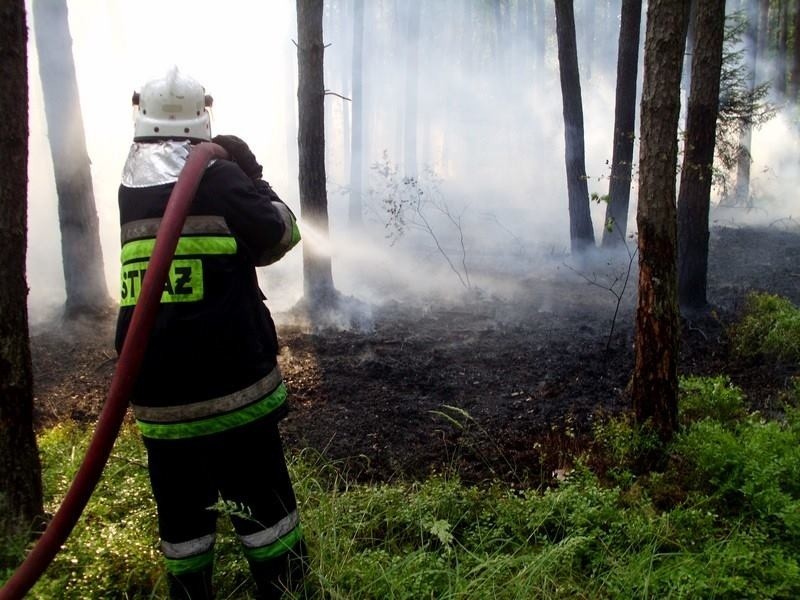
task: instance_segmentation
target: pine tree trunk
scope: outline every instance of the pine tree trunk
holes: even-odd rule
[[[316,242],[312,243],[307,240],[303,245],[304,288],[306,300],[313,309],[325,309],[333,306],[335,299],[330,255],[323,248],[329,232],[325,163],[324,109],[324,92],[323,69],[324,50],[322,24],[323,0],[297,0],[298,40],[297,46],[298,60],[298,99],[299,129],[298,133],[299,179],[301,214],[305,222],[315,229]]]
[[[3,117],[0,121],[0,204],[3,208],[3,217],[0,221],[0,281],[0,425],[0,540],[9,540],[15,537],[28,534],[38,518],[43,514],[41,472],[33,425],[33,400],[31,359],[28,331],[26,267],[27,230],[28,105],[27,32],[24,0],[3,2],[0,11],[0,113]],[[0,568],[4,552],[0,549]]]
[[[96,316],[106,314],[111,305],[105,277],[99,233],[99,222],[94,198],[90,163],[87,151],[69,29],[66,0],[33,0],[34,31],[39,59],[39,66],[58,201],[58,206],[66,296],[65,314],[68,318],[84,314]]]
[[[350,175],[349,222],[351,226],[359,227],[363,224],[362,211],[363,144],[363,49],[364,27],[364,0],[354,0],[353,25],[352,80],[352,129]]]
[[[697,4],[694,27],[695,31],[692,63],[691,90],[689,101],[678,205],[678,245],[679,301],[682,308],[690,310],[701,310],[707,306],[708,224],[711,186],[719,100],[725,24],[725,0],[707,0]]]
[[[800,91],[800,0],[795,0],[793,7],[793,15],[794,31],[791,76],[789,91],[789,97],[793,102],[797,102]]]
[[[787,92],[787,65],[788,35],[789,23],[788,0],[781,0],[779,5],[780,15],[780,21],[778,33],[777,56],[776,62],[775,85],[776,92],[783,98]]]
[[[669,440],[677,428],[677,368],[679,337],[679,314],[677,301],[675,175],[677,163],[677,132],[680,109],[680,84],[689,5],[683,0],[650,0],[648,9],[641,121],[639,198],[637,215],[639,259],[639,287],[636,317],[635,362],[631,386],[632,400],[637,422],[643,424],[649,421],[662,440]]]
[[[594,234],[591,219],[585,165],[584,128],[580,81],[578,65],[573,0],[555,0],[559,66],[561,83],[565,137],[566,168],[569,203],[571,249],[573,253],[580,253],[594,246]]]
[[[609,199],[606,212],[606,222],[602,242],[604,247],[615,247],[626,243],[628,214],[630,194],[635,134],[636,103],[642,0],[623,0],[621,10],[621,21],[618,52],[614,135]]]

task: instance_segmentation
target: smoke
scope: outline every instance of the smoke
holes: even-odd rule
[[[531,3],[454,0],[421,3],[417,77],[416,166],[404,165],[406,144],[404,122],[408,40],[404,2],[365,1],[364,76],[364,231],[348,228],[350,102],[333,95],[326,96],[326,142],[331,252],[335,285],[344,293],[374,304],[391,299],[437,300],[474,294],[515,295],[521,278],[557,276],[569,245],[563,123],[552,3],[542,1],[544,21],[539,22]],[[162,76],[172,64],[201,82],[215,99],[211,131],[239,135],[251,145],[275,191],[299,214],[296,156],[296,24],[292,2],[172,2],[111,0],[101,3],[74,0],[68,3],[73,46],[110,290],[117,290],[119,248],[116,197],[120,173],[132,136],[131,92],[150,78]],[[590,193],[607,194],[612,146],[619,0],[606,3],[575,2],[585,128],[586,166]],[[43,320],[64,298],[54,186],[44,123],[35,44],[29,43],[31,104],[29,258],[31,320]],[[797,130],[787,111],[754,133],[753,191],[771,220],[797,213]],[[328,0],[325,8],[326,87],[348,98],[352,93],[352,2]],[[389,234],[386,197],[410,192],[402,176],[413,173],[425,199],[438,198],[439,210],[429,202],[425,207],[431,230],[411,228],[396,240]],[[259,276],[274,311],[287,310],[302,297],[301,250],[295,250],[279,264],[260,270]],[[606,205],[591,203],[596,235],[601,236]],[[398,171],[393,183],[375,167],[385,161]],[[636,192],[633,188],[629,230],[634,224]],[[540,36],[545,35],[545,55],[537,55]],[[305,226],[304,243],[313,243],[314,233]],[[469,274],[469,290],[461,281]]]
[[[786,228],[800,229],[800,199],[797,191],[800,187],[800,163],[797,158],[800,154],[800,138],[797,121],[789,107],[782,107],[774,118],[753,132],[750,197],[751,203],[746,206],[729,207],[718,196],[716,205],[712,205],[711,224],[723,226],[778,226]]]

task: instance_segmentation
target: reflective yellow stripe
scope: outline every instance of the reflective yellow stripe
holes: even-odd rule
[[[296,509],[273,526],[251,534],[239,536],[240,541],[245,548],[256,549],[271,545],[292,531],[299,523],[299,517],[298,512]]]
[[[294,219],[292,222],[292,229],[291,238],[289,244],[289,249],[293,248],[301,239],[300,231],[296,221]]]
[[[231,236],[199,236],[195,237],[180,237],[175,254],[176,256],[195,255],[222,255],[235,254],[237,250],[236,240]],[[146,260],[151,257],[155,244],[155,238],[129,242],[123,245],[121,253],[121,262],[125,264],[132,261]]]
[[[200,571],[213,563],[214,552],[213,548],[203,553],[198,555],[185,558],[171,558],[165,557],[166,568],[168,572],[174,575],[180,575]]]
[[[244,553],[247,559],[258,562],[271,559],[287,553],[293,550],[297,543],[302,537],[302,528],[299,523],[294,529],[273,543],[268,545],[257,548],[244,548]]]
[[[247,406],[232,412],[194,421],[173,423],[152,423],[136,419],[142,436],[153,439],[182,439],[218,433],[250,423],[271,413],[283,404],[287,395],[286,386],[282,383],[272,393],[257,401]]]
[[[145,406],[133,404],[135,418],[141,421],[153,423],[167,423],[186,422],[210,417],[240,409],[272,393],[282,381],[282,374],[277,364],[268,374],[251,385],[245,388],[229,394],[193,403],[167,406]]]

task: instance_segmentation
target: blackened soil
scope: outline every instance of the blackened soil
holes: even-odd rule
[[[278,319],[283,348],[279,360],[292,396],[292,410],[282,426],[287,446],[293,450],[308,449],[334,461],[355,478],[384,480],[396,477],[423,477],[431,472],[456,471],[469,482],[495,477],[523,486],[546,480],[590,437],[593,421],[628,408],[625,392],[633,363],[634,272],[622,300],[613,335],[609,336],[617,299],[606,289],[625,269],[626,259],[571,268],[555,263],[542,275],[519,281],[516,293],[502,300],[484,295],[450,303],[392,302],[371,309],[371,318],[359,328],[316,331]],[[757,360],[742,361],[730,353],[728,332],[750,291],[773,291],[800,305],[800,232],[776,228],[722,228],[712,231],[709,273],[709,297],[714,310],[684,320],[680,371],[695,374],[727,374],[743,388],[753,408],[772,411],[791,377],[798,374],[798,366]],[[32,337],[37,425],[42,428],[64,419],[94,421],[102,404],[114,367],[113,320],[99,324],[39,327]]]

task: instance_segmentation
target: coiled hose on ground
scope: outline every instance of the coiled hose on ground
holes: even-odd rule
[[[131,322],[111,383],[107,398],[85,457],[63,501],[41,537],[22,563],[0,590],[0,600],[20,600],[38,580],[52,561],[78,521],[99,480],[123,421],[133,384],[140,369],[170,267],[187,214],[207,165],[212,159],[229,157],[221,146],[207,142],[193,146],[187,161],[174,187],[157,234],[155,245]]]

